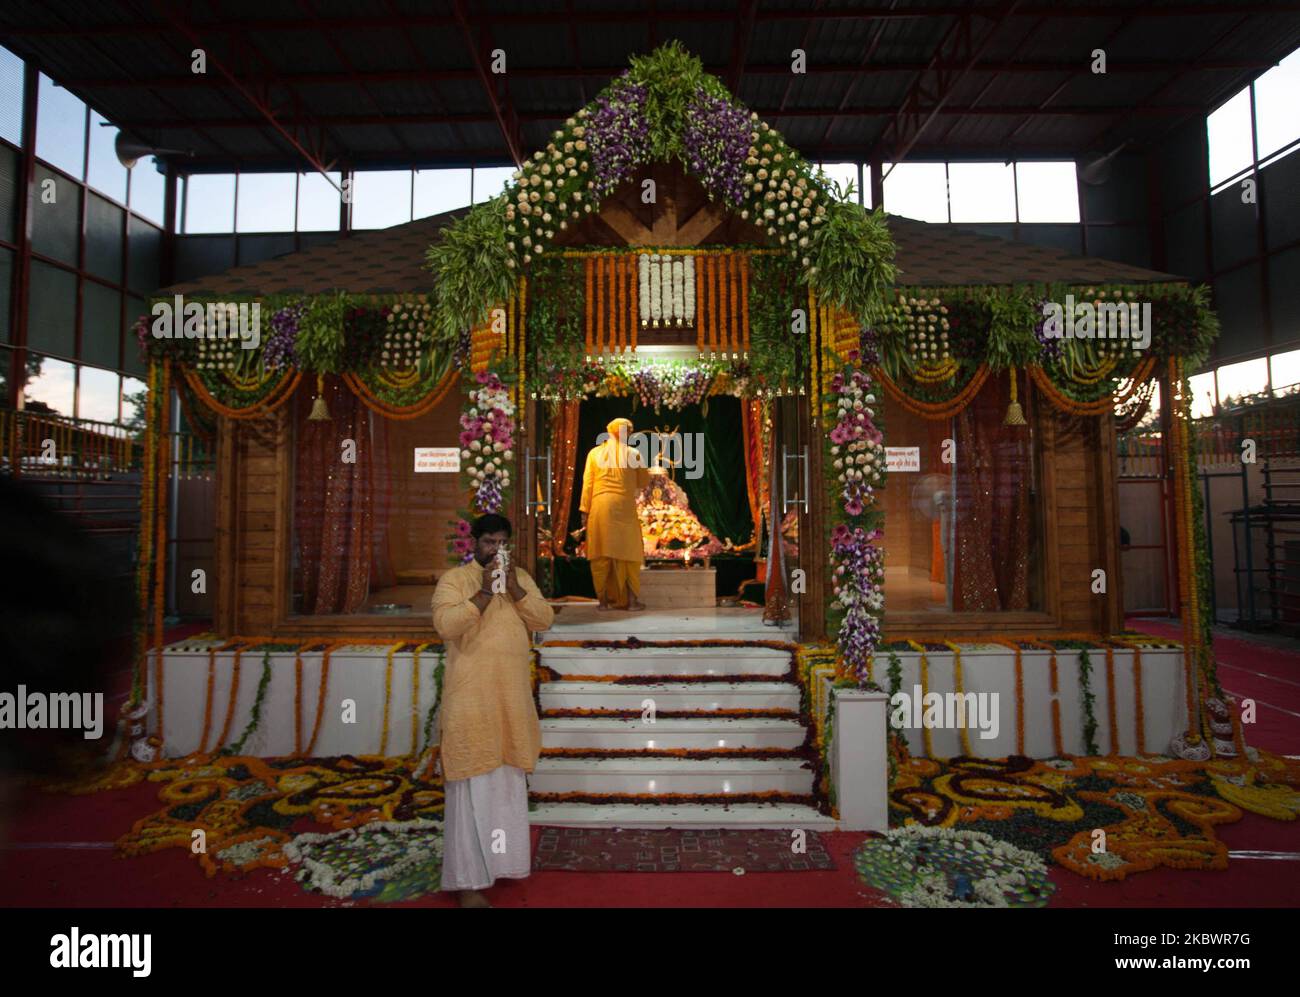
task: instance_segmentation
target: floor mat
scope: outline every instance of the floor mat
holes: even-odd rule
[[[605,829],[542,827],[533,863],[534,871],[605,872],[771,872],[827,871],[837,867],[817,832],[762,829]]]

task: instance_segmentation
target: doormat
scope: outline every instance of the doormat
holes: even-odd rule
[[[819,834],[801,829],[797,838],[792,830],[770,829],[627,829],[542,827],[533,864],[534,871],[602,872],[782,872],[827,871],[836,868]]]

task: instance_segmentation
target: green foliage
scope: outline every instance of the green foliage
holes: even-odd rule
[[[1095,714],[1095,697],[1092,691],[1091,682],[1092,665],[1087,646],[1079,646],[1079,681],[1083,711],[1083,730],[1086,754],[1091,757],[1098,756],[1099,750],[1096,739],[1097,721]]]
[[[807,278],[821,304],[833,305],[849,312],[866,328],[880,318],[887,288],[894,283],[896,272],[894,264],[895,247],[882,211],[867,212],[855,202],[842,201],[831,197],[824,199],[826,214],[823,224],[811,226],[809,244],[805,251],[809,264]]]
[[[482,322],[492,304],[508,300],[514,291],[515,275],[513,254],[508,250],[505,212],[506,194],[475,206],[461,219],[445,228],[439,241],[430,246],[426,253],[426,265],[435,275],[432,297],[435,306],[434,341],[454,345],[462,331]]]
[[[797,306],[794,269],[788,260],[775,256],[752,256],[750,260],[751,274],[749,288],[750,334],[749,360],[755,376],[760,376],[768,384],[794,386],[798,379],[797,337],[791,334],[792,311]]]
[[[348,295],[340,291],[308,297],[308,305],[300,324],[296,347],[301,367],[319,373],[339,373],[343,368],[344,346],[344,322],[349,303]]]
[[[650,155],[653,160],[686,160],[682,137],[682,123],[687,119],[687,107],[697,91],[703,89],[709,96],[729,98],[730,94],[717,78],[705,72],[700,59],[688,51],[679,41],[673,40],[646,55],[633,56],[630,61],[630,78],[645,86],[647,91],[645,106],[650,142]]]

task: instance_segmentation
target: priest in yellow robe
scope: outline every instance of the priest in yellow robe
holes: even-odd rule
[[[445,781],[445,800],[442,890],[458,892],[461,906],[491,906],[480,892],[499,878],[524,878],[530,873],[530,845],[526,773],[534,770],[540,754],[541,735],[531,682],[531,632],[549,629],[555,616],[531,576],[514,566],[497,570],[497,550],[510,538],[511,524],[505,517],[489,513],[473,523],[474,559],[445,573],[438,582],[432,601],[433,624],[446,645],[445,672],[440,710],[440,761]]]
[[[646,607],[639,599],[640,586],[639,575],[644,562],[643,538],[636,505],[636,496],[649,482],[649,471],[640,452],[628,445],[627,439],[633,428],[629,419],[617,418],[607,425],[608,438],[590,451],[586,458],[579,509],[586,532],[586,551],[591,567],[594,586],[601,610],[618,609],[642,610]]]

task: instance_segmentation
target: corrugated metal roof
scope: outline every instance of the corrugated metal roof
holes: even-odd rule
[[[304,169],[304,158],[274,128],[268,116],[304,115],[286,127],[321,125],[328,137],[320,156],[361,165],[410,166],[508,159],[508,147],[475,64],[478,46],[506,49],[509,73],[497,81],[506,114],[517,113],[528,149],[554,126],[536,115],[568,114],[626,66],[630,56],[671,38],[680,39],[726,80],[737,52],[744,52],[738,95],[770,119],[813,161],[876,153],[888,161],[911,134],[879,147],[887,119],[873,110],[898,108],[911,95],[945,85],[922,71],[935,57],[947,65],[945,106],[911,147],[914,158],[992,154],[1078,155],[1128,139],[1154,145],[1189,113],[1202,114],[1300,44],[1300,10],[1248,0],[1229,5],[1221,0],[1029,0],[1001,20],[998,0],[970,4],[972,44],[989,41],[979,60],[943,41],[957,22],[958,0],[875,0],[869,17],[853,5],[812,0],[757,0],[746,34],[744,0],[657,0],[652,21],[639,0],[495,0],[469,5],[469,32],[458,21],[452,0],[210,0],[194,5],[105,4],[92,0],[6,0],[0,7],[0,32],[9,48],[40,65],[119,126],[163,147],[194,148],[195,158],[177,163],[182,170]],[[190,73],[191,37],[164,17],[163,9],[187,23],[216,61],[245,83],[240,93],[212,65],[205,77]],[[1085,68],[1099,45],[1107,50],[1108,73],[1097,77]],[[469,116],[455,126],[420,126],[419,116]],[[806,50],[808,73],[787,72],[793,48]],[[780,118],[775,112],[784,100],[786,108],[821,113]],[[1032,120],[1001,112],[1023,107]],[[247,96],[265,93],[266,108]]]

